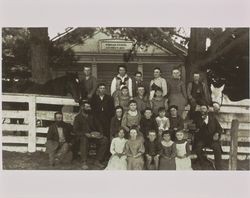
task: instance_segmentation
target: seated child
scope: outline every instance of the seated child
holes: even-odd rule
[[[123,108],[121,106],[117,106],[115,109],[115,115],[111,120],[110,129],[110,133],[111,141],[117,134],[117,132],[121,126],[121,124],[123,113]]]
[[[143,134],[145,139],[147,136],[149,131],[152,130],[156,131],[156,132],[158,131],[158,127],[156,121],[153,117],[152,110],[151,108],[146,108],[140,122],[140,130]]]
[[[164,107],[160,107],[158,110],[158,117],[157,115],[156,120],[158,127],[159,133],[159,137],[162,137],[162,132],[168,130],[169,130],[170,124],[169,120],[166,116],[166,111]]]
[[[157,170],[158,170],[159,162],[159,153],[161,149],[158,141],[157,140],[157,135],[156,131],[152,130],[149,130],[148,134],[147,139],[145,142],[145,147],[146,165],[146,166],[148,170],[152,169],[150,167],[153,161],[154,164],[154,169]]]
[[[178,130],[176,133],[176,143],[175,141],[176,147],[176,156],[175,160],[176,164],[176,170],[192,170],[191,164],[190,153],[191,155],[190,147],[189,143],[184,139],[184,131],[182,130]]]
[[[125,132],[126,131],[122,128],[120,128],[118,132],[117,137],[113,138],[111,143],[110,150],[110,151],[112,155],[105,170],[126,170],[127,168],[127,162],[126,158],[127,158],[124,151],[125,145],[127,141],[128,140],[124,138]]]
[[[176,156],[176,146],[174,142],[171,139],[170,131],[163,131],[162,135],[161,146],[160,157],[159,166],[159,170],[176,170],[175,158]]]
[[[123,110],[126,111],[128,110],[129,102],[130,101],[129,90],[127,86],[123,86],[120,91],[116,91],[118,92],[114,95],[114,102],[115,106],[122,106]]]
[[[138,132],[136,128],[134,128],[134,127],[130,129],[130,138],[127,142],[125,146],[125,152],[127,156],[127,164],[128,162],[127,169],[130,170],[143,170],[144,164],[143,155],[145,151],[145,148],[141,139],[137,137]]]

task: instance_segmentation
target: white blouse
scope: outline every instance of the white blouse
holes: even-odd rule
[[[123,153],[125,145],[127,141],[127,139],[123,138],[121,139],[120,137],[116,137],[114,138],[113,139],[111,143],[110,150],[110,151],[113,156],[115,153]]]

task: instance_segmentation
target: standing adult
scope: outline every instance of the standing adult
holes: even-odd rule
[[[80,111],[75,117],[73,126],[75,135],[76,135],[76,142],[78,142],[80,147],[79,149],[81,154],[82,169],[87,169],[89,168],[87,164],[88,152],[89,147],[88,146],[90,141],[94,141],[97,145],[97,151],[96,158],[94,164],[95,165],[100,168],[104,168],[104,165],[100,163],[103,161],[108,148],[108,141],[107,137],[103,135],[103,131],[99,121],[92,114],[90,103],[86,101],[84,101],[80,106]],[[77,148],[75,152],[79,152]]]
[[[149,86],[150,93],[150,98],[149,98],[151,101],[154,96],[156,90],[160,88],[160,90],[161,88],[163,92],[163,96],[164,98],[167,94],[167,83],[165,79],[161,77],[161,73],[162,73],[160,68],[156,67],[155,69],[154,67],[154,79],[150,81],[150,88]]]
[[[111,85],[111,95],[112,97],[114,93],[118,90],[120,90],[122,86],[127,86],[129,91],[129,96],[131,97],[133,96],[132,89],[132,80],[127,74],[127,67],[124,65],[119,65],[117,69],[118,71],[118,72],[117,76],[113,78]]]
[[[177,69],[173,69],[172,72],[172,80],[171,78],[168,82],[169,105],[176,105],[178,108],[178,112],[181,117],[184,110],[185,110],[185,106],[187,103],[187,95],[186,91],[185,84],[180,78],[180,71]]]
[[[100,83],[97,88],[97,93],[92,97],[91,101],[90,101],[93,113],[93,117],[94,116],[98,119],[103,130],[104,135],[109,139],[110,139],[110,126],[111,120],[115,113],[114,101],[112,97],[106,94],[106,86],[104,83]]]
[[[134,78],[132,78],[132,83],[133,97],[136,97],[138,94],[138,87],[142,87],[143,86],[145,90],[146,95],[148,91],[147,89],[148,87],[146,84],[143,80],[142,72],[138,71],[137,71],[134,76]]]
[[[95,94],[97,86],[97,81],[96,77],[92,76],[91,70],[91,66],[84,66],[84,71],[83,69],[84,74],[83,78],[80,84],[81,93],[82,97],[82,99],[87,99],[87,100],[91,99],[94,94]]]
[[[218,171],[222,169],[222,156],[221,158],[222,152],[220,142],[220,138],[222,131],[222,129],[218,121],[215,116],[211,113],[208,113],[208,106],[203,104],[202,103],[199,113],[198,111],[195,117],[194,122],[195,123],[197,128],[197,132],[194,137],[194,146],[198,159],[199,162],[202,168],[203,162],[204,164],[203,148],[207,147],[212,149],[214,153],[215,161],[215,167]]]
[[[208,105],[210,102],[210,97],[207,89],[205,83],[200,80],[200,74],[197,72],[196,71],[193,75],[193,81],[188,83],[187,90],[187,95],[191,106],[190,113],[191,118],[193,118],[193,115],[195,111],[197,105],[206,104]]]

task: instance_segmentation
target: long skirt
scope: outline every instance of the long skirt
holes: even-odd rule
[[[191,159],[188,157],[181,159],[176,157],[175,160],[176,166],[176,170],[192,170],[191,163]]]
[[[127,169],[130,170],[143,170],[144,165],[144,161],[142,156],[141,156],[137,158],[129,157],[127,159],[128,164]]]
[[[113,154],[110,158],[110,159],[106,168],[104,169],[107,170],[127,170],[127,160],[126,158],[128,157],[124,156],[123,155],[120,159],[118,156],[114,155]]]
[[[174,160],[174,158],[170,159],[168,159],[161,157],[160,159],[159,166],[159,170],[176,170],[175,158]]]

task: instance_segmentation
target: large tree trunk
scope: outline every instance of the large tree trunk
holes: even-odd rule
[[[30,43],[31,51],[31,56],[32,76],[32,80],[37,83],[42,84],[48,81],[51,77],[50,68],[49,69],[48,58],[48,51],[49,41],[48,32],[48,28],[30,28],[29,27],[31,44]]]
[[[186,76],[187,82],[191,81],[194,72],[200,72],[204,81],[206,82],[206,71],[203,69],[202,69],[200,65],[196,64],[198,62],[197,61],[201,60],[205,57],[206,49],[206,48],[207,28],[191,28],[190,40],[188,48],[188,55],[186,61]]]

